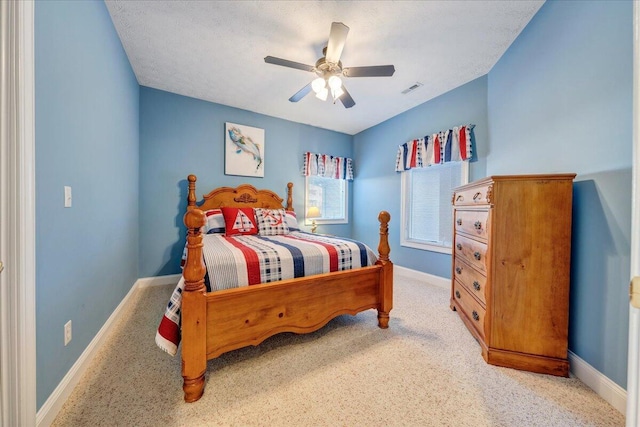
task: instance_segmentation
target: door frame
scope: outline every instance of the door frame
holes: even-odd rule
[[[630,274],[631,278],[640,276],[640,147],[640,68],[639,64],[640,58],[640,3],[636,0],[633,3],[633,114],[632,119],[633,125],[632,196]],[[629,304],[629,340],[627,378],[627,392],[626,425],[630,427],[637,427],[639,420],[638,409],[640,404],[640,310]]]
[[[0,425],[36,425],[36,387],[35,254],[35,160],[34,67],[34,1],[0,2],[0,99],[0,218],[0,255],[5,267],[0,277]]]

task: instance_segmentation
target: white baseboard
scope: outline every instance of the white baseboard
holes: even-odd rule
[[[570,364],[571,374],[579,379],[622,414],[625,414],[626,410],[627,393],[628,392],[589,364],[570,350],[568,356]],[[437,286],[449,289],[451,285],[451,280],[442,277],[429,274],[396,265],[394,265],[394,272],[403,277],[424,281]]]
[[[579,379],[622,414],[626,413],[627,391],[604,375],[574,353],[569,351],[568,357],[570,364],[571,374]]]
[[[142,278],[137,280],[127,294],[113,312],[84,351],[36,414],[36,426],[41,427],[47,427],[51,425],[65,402],[77,384],[95,356],[96,352],[100,349],[123,309],[131,299],[137,289],[153,286],[159,286],[173,284],[177,284],[181,276],[180,274],[163,276]]]
[[[176,285],[179,281],[182,276],[181,274],[170,275],[160,276],[141,278],[136,281],[136,286],[139,288],[143,288],[155,286]]]
[[[154,286],[175,285],[180,280],[181,274],[142,278],[137,280],[130,290],[85,350],[36,414],[36,427],[47,427],[51,425],[62,406],[77,384],[88,367],[96,352],[100,348],[119,315],[137,289]],[[586,362],[574,353],[569,351],[569,360],[572,374],[583,382],[617,410],[624,415],[626,408],[627,392],[621,387]],[[436,286],[450,288],[450,279],[445,278],[394,265],[394,272],[400,276],[425,281]]]
[[[450,289],[451,285],[451,279],[443,278],[443,277],[434,275],[403,267],[394,264],[394,272],[401,276],[406,277],[417,280],[425,281],[436,286],[445,288]]]

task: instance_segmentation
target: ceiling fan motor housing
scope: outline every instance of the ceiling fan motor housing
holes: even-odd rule
[[[322,57],[316,62],[315,67],[315,73],[320,77],[327,78],[334,75],[338,76],[342,74],[342,62],[338,60],[338,63],[331,63],[326,61],[325,57]]]

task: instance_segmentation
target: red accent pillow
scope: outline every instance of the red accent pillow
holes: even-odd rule
[[[221,208],[225,223],[225,232],[226,236],[239,235],[247,235],[258,234],[258,229],[256,225],[256,220],[254,210],[253,208],[245,208],[223,207]]]

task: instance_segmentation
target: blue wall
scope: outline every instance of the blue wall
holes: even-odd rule
[[[138,99],[139,87],[103,2],[58,2],[36,2],[35,7],[36,231],[36,278],[37,406],[39,409],[72,366],[138,278]],[[63,345],[63,326],[69,319],[73,324],[73,339],[67,347]],[[63,208],[65,184],[73,188],[73,208]]]
[[[479,161],[471,164],[471,179],[496,174],[575,172],[572,253],[569,349],[621,386],[626,387],[629,261],[631,224],[632,42],[632,2],[564,2],[548,1],[487,75],[356,135],[354,139],[354,157],[360,167],[354,185],[354,213],[353,236],[372,245],[376,228],[365,220],[384,208],[393,215],[390,229],[391,257],[397,265],[448,278],[451,272],[450,256],[399,246],[400,178],[393,170],[397,146],[407,140],[463,123],[475,123]]]
[[[624,388],[626,384],[628,317],[628,288],[630,268],[632,133],[632,50],[633,30],[631,1],[560,2],[552,1],[545,4],[489,74],[489,104],[490,142],[487,160],[487,174],[575,172],[572,252],[570,330],[570,349],[595,368]]]
[[[196,185],[198,199],[215,187],[234,186],[244,183],[276,191],[282,198],[286,198],[287,182],[294,182],[293,201],[300,225],[304,228],[304,178],[301,174],[303,152],[308,151],[348,157],[352,156],[352,136],[310,126],[149,88],[141,87],[140,92],[140,271],[141,277],[180,273],[180,259],[183,250],[186,232],[182,218],[186,208],[187,176],[194,173],[198,178]],[[265,129],[264,179],[224,175],[224,129],[225,121]],[[350,224],[318,226],[318,231],[342,235],[350,235]]]
[[[470,164],[470,180],[485,176],[484,172],[488,134],[487,111],[487,77],[483,76],[468,83],[354,136],[354,156],[359,167],[354,181],[354,221],[352,225],[353,237],[366,243],[373,248],[377,248],[378,224],[376,219],[380,210],[387,210],[391,215],[391,221],[389,225],[389,240],[392,250],[390,257],[398,265],[444,277],[451,277],[451,259],[450,255],[404,247],[400,246],[400,236],[401,174],[395,171],[395,162],[398,146],[409,140],[463,124],[475,124],[474,133],[476,138],[478,161]]]

